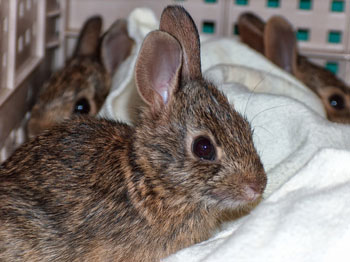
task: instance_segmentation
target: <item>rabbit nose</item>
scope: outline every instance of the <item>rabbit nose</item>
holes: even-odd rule
[[[262,192],[261,187],[258,186],[253,184],[249,184],[251,185],[245,185],[243,189],[244,197],[247,201],[254,201],[258,199],[262,196]]]

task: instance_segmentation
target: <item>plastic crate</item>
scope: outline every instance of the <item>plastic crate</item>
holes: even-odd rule
[[[135,0],[131,1],[121,0],[98,0],[72,0],[67,2],[67,21],[66,36],[68,37],[67,42],[67,57],[72,53],[76,38],[81,27],[88,17],[98,14],[102,15],[104,19],[104,29],[106,29],[118,18],[126,18],[129,13],[134,9],[138,7],[147,7],[153,10],[158,18],[160,18],[161,13],[166,6],[170,4],[179,4],[184,6],[191,14],[200,32],[200,33],[209,34],[215,36],[223,36],[225,33],[225,20],[223,16],[225,12],[226,0]]]
[[[65,5],[65,0],[0,0],[0,108],[0,162],[8,157],[14,149],[26,139],[25,129],[26,117],[39,88],[51,72],[54,64],[63,64],[64,58],[63,52],[61,52],[61,60],[54,59],[53,51],[62,50],[64,41],[63,33],[58,35],[56,45],[50,45],[52,38],[46,27],[50,19],[56,19],[61,16],[60,4]],[[56,8],[56,14],[50,13]],[[64,32],[63,26],[60,31]]]

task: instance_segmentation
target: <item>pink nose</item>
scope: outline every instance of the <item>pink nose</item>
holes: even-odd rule
[[[261,190],[257,189],[256,186],[252,185],[246,185],[244,188],[244,195],[247,201],[254,201],[261,197]]]

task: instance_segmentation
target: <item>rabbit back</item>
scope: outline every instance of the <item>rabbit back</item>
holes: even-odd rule
[[[101,240],[108,242],[108,233],[118,224],[120,243],[124,235],[123,223],[118,222],[118,218],[123,217],[124,221],[128,221],[127,217],[134,218],[139,216],[130,208],[126,199],[126,191],[124,177],[120,168],[126,158],[127,142],[130,138],[131,128],[123,124],[102,120],[97,123],[92,119],[85,119],[55,128],[20,148],[0,169],[0,193],[3,200],[0,204],[0,245],[2,249],[0,253],[0,261],[17,261],[15,257],[20,257],[19,261],[29,260],[34,261],[41,259],[47,261],[76,261],[80,260],[89,261],[90,249],[95,250]],[[118,232],[113,237],[117,239]]]
[[[195,207],[192,203],[176,206],[176,214],[161,212],[156,220],[152,214],[160,203],[159,198],[154,196],[154,190],[164,190],[154,185],[152,179],[140,168],[139,159],[130,147],[134,138],[134,129],[126,125],[106,120],[98,120],[84,117],[74,119],[45,132],[20,148],[0,168],[0,196],[3,200],[0,204],[0,261],[155,261],[180,249],[208,238],[214,228],[218,226],[219,220]],[[193,232],[190,227],[183,232],[183,222],[192,219],[202,230]],[[138,198],[151,199],[145,208]],[[164,199],[165,195],[162,192],[159,197]],[[207,221],[200,219],[204,216],[208,217]],[[168,200],[172,201],[169,195]]]

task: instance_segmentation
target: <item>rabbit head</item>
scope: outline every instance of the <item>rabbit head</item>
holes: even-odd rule
[[[116,21],[105,34],[101,38],[102,19],[98,15],[87,20],[82,29],[79,36],[77,45],[72,57],[67,62],[63,69],[53,74],[49,80],[43,87],[36,103],[31,112],[31,117],[28,122],[27,129],[29,137],[35,136],[56,124],[70,118],[73,114],[81,114],[96,115],[103,104],[111,86],[111,77],[121,63],[130,55],[133,44],[133,40],[128,35],[126,21],[121,19]]]
[[[220,209],[233,208],[259,199],[266,185],[266,175],[258,155],[254,147],[251,128],[249,124],[229,103],[226,97],[211,83],[203,79],[201,70],[200,45],[197,29],[191,17],[183,8],[177,6],[165,8],[160,21],[160,30],[151,32],[144,41],[135,67],[135,77],[138,91],[148,106],[141,114],[136,129],[137,140],[135,142],[140,163],[147,163],[148,169],[157,170],[158,181],[154,186],[154,190],[160,190],[162,184],[166,183],[167,190],[172,190],[184,199],[191,195],[191,201]],[[135,196],[141,201],[142,196]]]
[[[348,86],[334,74],[322,67],[311,62],[304,56],[299,54],[294,30],[291,24],[284,18],[280,16],[272,16],[266,23],[254,14],[250,13],[244,13],[239,17],[238,24],[241,40],[249,46],[261,53],[272,62],[284,70],[292,74],[319,96],[324,106],[327,113],[327,118],[331,121],[343,123],[350,123],[350,87]]]

